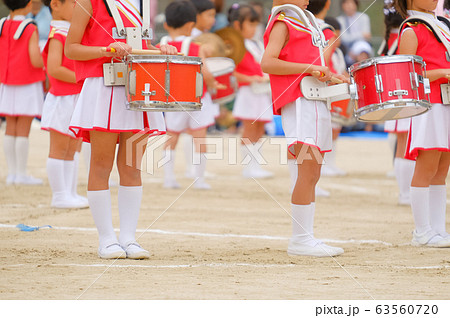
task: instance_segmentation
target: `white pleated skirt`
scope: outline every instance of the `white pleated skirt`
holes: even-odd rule
[[[12,85],[0,84],[0,116],[18,116],[41,117],[44,101],[43,82],[37,82],[32,84],[22,85]]]
[[[79,94],[62,96],[56,96],[50,93],[48,93],[45,99],[42,114],[41,125],[41,129],[49,131],[55,131],[62,134],[75,138],[74,133],[69,129],[69,125],[77,102]]]
[[[233,115],[236,119],[243,120],[248,120],[266,122],[271,122],[273,118],[273,110],[271,98],[270,94],[254,94],[250,86],[243,86],[239,88],[233,108]]]

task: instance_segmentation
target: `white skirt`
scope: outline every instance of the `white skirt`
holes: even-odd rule
[[[126,95],[124,86],[116,86],[110,87],[104,86],[102,77],[96,77],[94,78],[87,78],[84,83],[70,123],[70,129],[74,132],[77,137],[82,137],[84,141],[89,142],[89,132],[94,130],[117,133],[124,132],[129,132],[150,134],[151,136],[160,135],[165,133],[165,124],[162,112],[147,112],[135,111],[126,109]]]
[[[44,100],[43,83],[39,82],[30,84],[24,85],[12,85],[0,84],[0,116],[20,116],[41,117]]]
[[[243,86],[239,88],[235,102],[233,108],[233,115],[236,119],[241,120],[247,120],[267,122],[271,122],[273,118],[273,111],[271,97],[269,94],[254,94],[250,86]]]
[[[75,138],[74,132],[70,131],[69,126],[79,95],[80,94],[61,96],[56,96],[50,93],[48,93],[45,100],[42,113],[41,125],[41,129],[49,131],[51,130],[56,131],[62,134]]]
[[[202,107],[201,111],[192,111],[188,112],[184,111],[178,112],[165,112],[165,118],[167,131],[175,132],[176,133],[180,133],[189,129],[196,130],[208,127],[215,123],[214,113],[210,110],[213,106],[211,96],[208,92],[202,99]]]
[[[300,97],[296,101],[286,104],[281,110],[282,124],[286,138],[289,152],[294,155],[293,145],[300,143],[317,148],[321,152],[330,152],[332,149],[332,134],[331,115],[325,103],[320,101],[311,101]]]
[[[411,118],[403,118],[405,119],[385,121],[384,128],[385,132],[394,133],[404,133],[409,131],[410,126]]]
[[[408,139],[408,146],[405,158],[416,160],[419,150],[436,150],[448,152],[450,151],[450,105],[432,104],[432,108],[424,114],[411,118],[411,127]]]

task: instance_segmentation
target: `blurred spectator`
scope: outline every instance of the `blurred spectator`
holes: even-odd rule
[[[262,43],[263,40],[263,36],[265,31],[267,19],[265,16],[264,7],[263,3],[260,1],[252,1],[249,3],[257,13],[259,17],[259,21],[260,21],[257,27],[253,40]]]
[[[210,32],[214,32],[228,26],[228,22],[227,15],[223,13],[222,13],[224,2],[224,0],[212,0],[215,6],[216,13],[215,18],[215,23]]]
[[[350,49],[350,50],[348,55],[351,60],[351,64],[363,61],[373,56],[373,51],[371,45],[367,42],[363,40],[359,40],[361,41],[354,42]]]
[[[30,12],[26,17],[31,18],[36,22],[38,28],[39,36],[39,45],[42,50],[46,44],[50,30],[50,23],[52,19],[52,16],[48,7],[43,5],[42,0],[31,0],[32,4],[31,14]]]

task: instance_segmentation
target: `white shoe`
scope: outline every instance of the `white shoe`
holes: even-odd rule
[[[87,197],[82,196],[77,194],[73,195],[72,196],[72,197],[81,202],[87,205],[88,207],[89,205]]]
[[[202,179],[198,179],[194,184],[194,186],[192,186],[196,189],[205,190],[210,190],[211,188],[211,186],[203,180]]]
[[[38,178],[33,177],[30,175],[16,175],[15,180],[15,184],[22,185],[41,185],[43,184],[43,180]]]
[[[80,200],[68,195],[62,195],[54,194],[52,199],[51,206],[52,208],[69,209],[79,209],[88,208],[89,206],[87,200]]]
[[[413,238],[411,242],[412,247],[413,246],[434,247],[442,248],[449,247],[450,247],[450,237],[445,238],[443,237],[433,230],[431,230],[425,233],[421,234],[417,234],[415,229],[413,232]]]
[[[399,195],[398,201],[398,205],[402,205],[407,206],[411,205],[410,195],[409,197],[409,195],[405,196]]]
[[[339,247],[333,247],[325,244],[321,241],[316,239],[314,245],[298,243],[291,239],[289,243],[287,252],[289,256],[303,256],[326,257],[331,257],[340,255],[344,253],[343,249]]]
[[[323,189],[318,186],[316,186],[315,189],[315,195],[318,197],[330,197],[330,192]]]
[[[14,175],[8,174],[6,180],[6,185],[12,185],[16,182],[15,181],[16,176]]]
[[[163,187],[169,189],[177,189],[181,188],[180,184],[174,179],[165,179],[164,182]]]
[[[126,253],[126,257],[130,259],[148,259],[150,256],[149,252],[144,249],[136,242],[132,242],[121,246],[122,248]]]
[[[104,247],[99,247],[98,250],[98,256],[103,259],[124,259],[126,258],[126,254],[124,250],[120,245],[119,243],[114,243]]]
[[[348,174],[344,171],[335,166],[329,165],[323,165],[321,169],[321,176],[335,177],[336,176],[344,176]]]

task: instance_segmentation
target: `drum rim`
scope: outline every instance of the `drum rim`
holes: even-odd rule
[[[371,104],[363,107],[359,109],[355,109],[354,113],[354,117],[359,121],[364,122],[382,122],[390,120],[396,120],[394,119],[372,120],[360,119],[360,117],[379,109],[393,109],[399,107],[394,101],[389,101],[379,104]],[[431,109],[432,105],[428,100],[404,99],[401,100],[407,105],[401,107],[409,107],[418,106],[423,107],[424,111],[408,117],[403,118],[411,118],[422,114],[426,112]],[[396,119],[402,119],[401,117]]]
[[[405,62],[409,62],[414,61],[421,64],[424,68],[425,63],[422,57],[415,55],[394,55],[392,56],[385,56],[373,57],[360,62],[354,64],[349,67],[349,72],[352,73],[364,68],[366,68],[376,64],[389,64],[394,62],[398,62],[400,63]]]
[[[192,102],[172,102],[168,103],[159,101],[150,101],[149,103],[145,103],[145,101],[133,101],[131,102],[127,101],[126,106],[128,110],[139,111],[169,112],[176,111],[180,112],[185,111],[200,111],[202,108],[202,103]],[[154,106],[159,108],[149,108],[149,106]],[[172,107],[166,107],[170,105]]]
[[[126,59],[126,63],[163,63],[184,64],[188,64],[201,65],[202,61],[200,57],[188,56],[166,55],[128,55]]]

